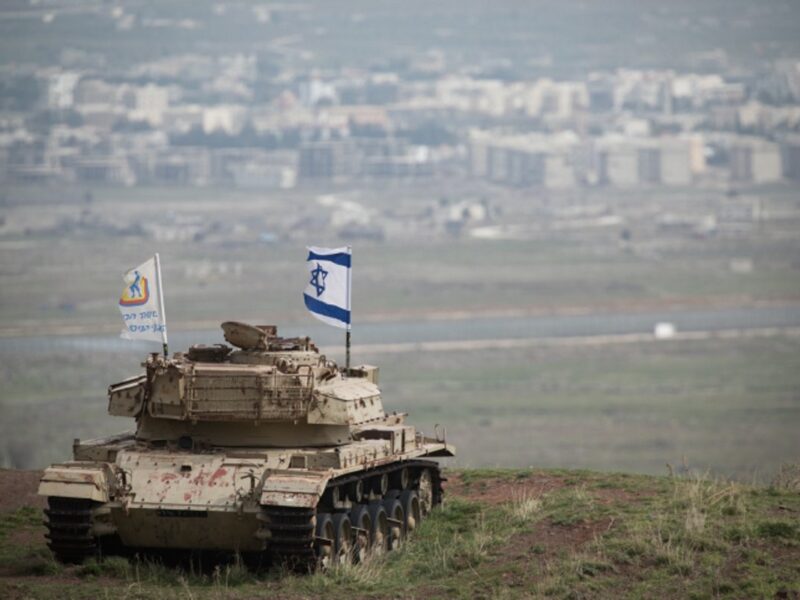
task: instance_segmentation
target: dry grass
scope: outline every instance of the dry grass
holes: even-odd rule
[[[694,562],[694,554],[690,547],[682,542],[680,539],[674,539],[672,535],[663,530],[657,526],[652,528],[648,541],[656,565],[667,565],[673,572],[685,575],[687,575],[691,572]]]
[[[793,462],[791,463],[783,463],[780,467],[772,482],[772,487],[782,490],[796,491],[800,491],[800,462]]]
[[[543,504],[541,496],[535,494],[529,489],[524,488],[521,490],[515,490],[512,494],[512,498],[509,504],[509,510],[513,517],[520,522],[525,523],[530,521],[541,512]]]

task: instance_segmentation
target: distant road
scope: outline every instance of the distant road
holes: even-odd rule
[[[392,347],[426,349],[421,344],[447,344],[441,348],[469,347],[471,343],[484,341],[478,347],[504,340],[531,340],[530,346],[537,340],[596,338],[595,343],[601,343],[615,336],[627,336],[631,339],[649,339],[657,322],[673,323],[680,338],[690,334],[689,338],[717,333],[730,337],[752,330],[754,335],[772,335],[800,328],[800,305],[763,307],[665,310],[646,312],[544,316],[511,316],[481,317],[469,319],[413,320],[355,323],[353,331],[353,342],[365,350]],[[63,349],[91,351],[131,351],[139,355],[145,349],[159,350],[160,344],[134,343],[109,335],[36,336],[0,338],[0,352],[32,352]],[[315,322],[310,316],[306,323],[280,327],[279,332],[286,336],[309,335],[318,345],[335,349],[343,345],[343,332]],[[194,343],[223,343],[221,329],[174,332],[170,337],[170,347],[174,350],[184,349]]]
[[[652,342],[661,341],[651,333],[632,333],[604,335],[521,338],[507,338],[472,340],[437,341],[409,343],[358,344],[353,347],[353,353],[367,355],[391,353],[422,352],[451,352],[475,350],[504,350],[522,348],[564,346],[592,346]],[[673,341],[690,341],[716,339],[726,340],[739,339],[749,339],[779,336],[800,337],[800,327],[760,328],[705,331],[677,332],[668,340]],[[322,351],[327,354],[343,353],[341,346],[323,347]]]

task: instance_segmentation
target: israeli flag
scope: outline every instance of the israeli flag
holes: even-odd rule
[[[309,253],[307,259],[308,275],[309,279],[304,294],[304,301],[307,308],[314,317],[327,324],[340,328],[350,330],[351,326],[351,261],[352,251],[350,246],[335,249],[316,247],[307,247]]]

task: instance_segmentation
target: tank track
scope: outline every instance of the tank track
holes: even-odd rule
[[[48,546],[55,556],[57,560],[63,563],[80,563],[85,559],[98,554],[99,550],[97,539],[92,533],[92,509],[98,504],[90,500],[58,497],[48,497],[48,506],[45,510],[46,520]]]
[[[307,572],[315,570],[317,555],[315,540],[316,515],[320,507],[312,508],[298,508],[275,506],[262,506],[262,527],[269,532],[265,535],[269,541],[267,553],[272,565],[281,565],[296,571]],[[409,460],[342,476],[331,480],[326,487],[326,492],[336,486],[345,486],[359,480],[365,480],[385,474],[390,475],[405,468],[430,470],[433,481],[433,507],[440,505],[443,499],[442,477],[438,463],[434,461],[418,460]],[[381,499],[396,495],[397,490],[390,488]]]
[[[309,508],[297,508],[274,506],[264,506],[262,510],[270,534],[269,538],[268,555],[271,563],[283,565],[296,570],[310,570],[315,563],[314,544],[315,514],[317,510]]]

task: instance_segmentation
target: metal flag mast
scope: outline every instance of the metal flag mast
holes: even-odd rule
[[[304,303],[309,312],[316,318],[328,325],[345,330],[345,361],[343,366],[339,361],[339,371],[345,378],[350,371],[351,337],[351,314],[352,266],[351,262],[352,247],[327,248],[312,246],[308,246],[307,267],[310,278],[303,293]]]
[[[351,333],[352,310],[351,299],[352,262],[347,270],[347,306],[349,313],[349,322],[347,323],[346,334],[346,361],[345,376],[349,376],[350,372]],[[347,251],[350,256],[352,261],[352,247],[347,245]]]
[[[154,257],[155,261],[157,283],[158,289],[158,293],[159,309],[162,326],[162,337],[163,351],[166,359],[168,356],[168,343],[163,293],[161,270],[159,254],[155,253]]]

